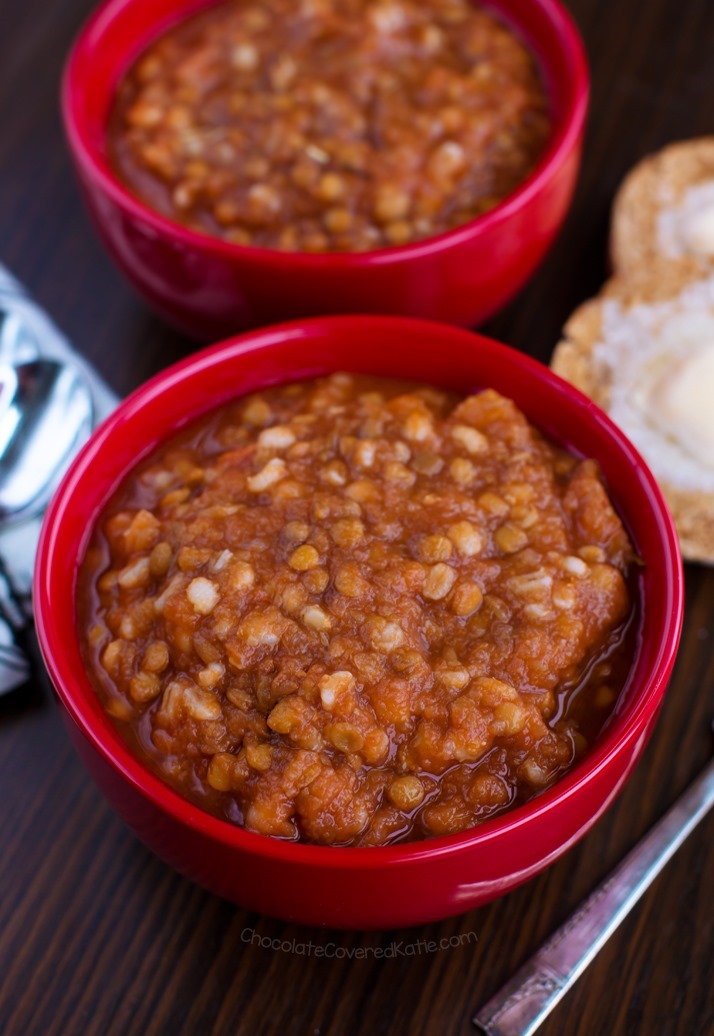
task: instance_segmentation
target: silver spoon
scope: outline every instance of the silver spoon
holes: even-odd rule
[[[13,351],[22,343],[22,326],[4,320],[0,328],[0,515],[5,537],[14,529],[24,552],[26,542],[34,544],[36,532],[28,532],[28,520],[42,513],[70,461],[91,432],[93,424],[93,404],[90,390],[81,374],[69,365],[50,358],[39,358],[13,363]],[[0,655],[2,678],[0,693],[22,684],[32,673],[42,679],[44,668],[32,623],[29,591],[24,591],[12,576],[5,558],[0,553],[0,616],[9,632],[3,634]]]
[[[26,320],[18,313],[3,307],[2,291],[0,293],[0,362],[7,362],[13,364],[19,364],[37,358],[40,352],[38,342],[36,337],[28,326]]]
[[[35,516],[43,510],[69,462],[91,432],[93,420],[92,396],[84,379],[73,367],[50,358],[39,358],[16,366],[0,362],[0,521],[5,523]]]
[[[489,1036],[532,1036],[552,1010],[579,977],[693,830],[714,806],[714,761],[711,761],[674,804],[622,861],[609,876],[519,970],[513,977],[472,1019],[476,1028]]]
[[[31,582],[39,530],[39,518],[70,461],[92,432],[95,400],[100,412],[108,412],[114,403],[111,393],[89,372],[62,355],[68,351],[67,343],[42,311],[0,263],[0,695],[22,685],[32,673],[41,680],[44,670],[32,622]]]

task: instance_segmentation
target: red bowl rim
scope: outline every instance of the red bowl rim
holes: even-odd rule
[[[90,61],[95,40],[124,8],[142,0],[104,0],[81,28],[67,59],[62,77],[61,106],[66,135],[80,168],[91,181],[99,184],[104,194],[132,218],[146,224],[162,236],[171,238],[187,248],[198,249],[228,259],[242,257],[270,264],[290,266],[299,265],[319,271],[328,265],[333,269],[385,265],[423,259],[472,239],[475,234],[488,233],[528,205],[563,164],[578,142],[583,130],[590,94],[589,70],[584,44],[572,16],[560,0],[529,0],[550,30],[562,56],[569,64],[573,88],[564,100],[562,115],[548,147],[530,176],[504,200],[486,213],[456,228],[413,243],[354,253],[332,252],[310,254],[234,244],[217,237],[192,230],[158,213],[142,202],[123,185],[95,144],[92,131],[82,116],[83,86],[79,80],[81,67]],[[489,0],[489,4],[510,16],[509,0]],[[544,55],[533,46],[548,78],[550,64]],[[518,28],[518,18],[513,16],[513,24]]]
[[[372,869],[395,864],[408,865],[481,847],[535,821],[578,793],[644,730],[657,713],[675,660],[683,619],[683,572],[678,539],[671,515],[652,473],[633,445],[602,410],[578,390],[535,359],[484,336],[435,322],[400,317],[359,315],[314,318],[286,323],[231,337],[168,367],[131,393],[99,427],[76,458],[51,501],[43,523],[38,548],[34,584],[36,628],[43,656],[61,702],[80,731],[102,758],[144,798],[182,824],[227,847],[274,861],[333,870]],[[189,379],[194,373],[231,361],[234,357],[266,348],[277,342],[321,332],[336,335],[347,325],[361,324],[364,331],[389,324],[396,334],[431,328],[440,335],[459,339],[464,346],[483,350],[528,374],[536,386],[546,386],[580,415],[587,426],[597,426],[614,445],[627,469],[632,471],[651,512],[659,551],[652,568],[658,583],[657,609],[664,617],[655,654],[627,711],[603,730],[597,742],[578,765],[538,797],[479,826],[459,833],[410,843],[373,847],[337,847],[288,842],[248,831],[208,813],[173,790],[134,756],[106,714],[92,711],[88,703],[97,696],[85,672],[78,673],[64,663],[63,641],[56,617],[63,611],[53,606],[54,585],[50,560],[62,532],[62,516],[77,487],[101,458],[104,445],[120,426],[136,418],[147,404],[153,405],[166,389]],[[78,557],[82,555],[93,518],[82,537],[72,538]],[[641,626],[649,620],[646,602],[642,602]],[[191,421],[207,410],[202,406],[186,416]],[[301,377],[299,373],[286,372],[283,382]],[[114,488],[127,472],[126,467],[114,479]],[[70,611],[74,616],[74,589],[72,585]],[[103,716],[98,729],[96,715]]]

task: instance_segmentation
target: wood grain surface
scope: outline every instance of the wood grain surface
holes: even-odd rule
[[[54,702],[39,687],[0,700],[0,1033],[7,1036],[115,1036],[119,1034],[402,1034],[437,1036],[470,1033],[472,1015],[609,871],[674,800],[712,754],[714,571],[692,566],[687,570],[687,608],[681,653],[663,713],[645,756],[618,801],[583,841],[547,872],[498,902],[457,919],[408,931],[362,934],[307,930],[247,913],[182,880],[143,848],[104,802],[73,753]],[[193,347],[149,312],[105,257],[83,211],[61,132],[57,107],[61,66],[74,34],[92,6],[91,0],[0,0],[0,258],[23,280],[81,350],[122,394]],[[613,191],[630,164],[670,140],[714,132],[714,2],[705,0],[569,0],[591,56],[594,90],[584,163],[575,204],[559,241],[535,280],[486,330],[546,361],[570,310],[596,290],[606,275],[606,234]],[[714,818],[708,818],[685,845],[542,1030],[543,1036],[706,1035],[714,1032]],[[252,939],[311,942],[325,948],[323,958],[265,948]],[[418,941],[461,936],[461,944],[435,953],[418,952]],[[369,948],[398,946],[392,959],[375,960]]]

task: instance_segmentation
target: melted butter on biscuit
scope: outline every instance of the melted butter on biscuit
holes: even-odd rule
[[[694,458],[706,466],[714,469],[714,341],[708,345],[681,357],[674,356],[668,365],[651,384],[648,399],[650,415],[663,432],[676,442]]]
[[[672,487],[700,492],[714,492],[714,275],[692,283],[678,295],[660,302],[625,306],[615,298],[608,298],[603,305],[601,335],[593,350],[593,362],[609,392],[607,411],[642,454],[657,478]]]
[[[682,236],[687,249],[695,255],[708,256],[714,256],[714,204],[685,216],[682,222]]]
[[[704,180],[689,187],[676,202],[669,193],[661,198],[661,207],[657,219],[658,246],[663,255],[669,258],[679,258],[690,256],[702,259],[714,258],[714,180]]]

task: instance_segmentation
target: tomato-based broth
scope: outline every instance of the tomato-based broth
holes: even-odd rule
[[[487,388],[463,400],[434,388],[361,375],[339,374],[262,391],[216,411],[162,447],[127,477],[98,522],[80,572],[78,602],[80,634],[90,675],[105,708],[137,755],[185,796],[222,818],[264,835],[329,845],[377,845],[463,831],[531,798],[561,777],[587,751],[611,712],[632,664],[637,622],[632,589],[633,550],[592,460],[580,460],[545,440],[510,400]]]

